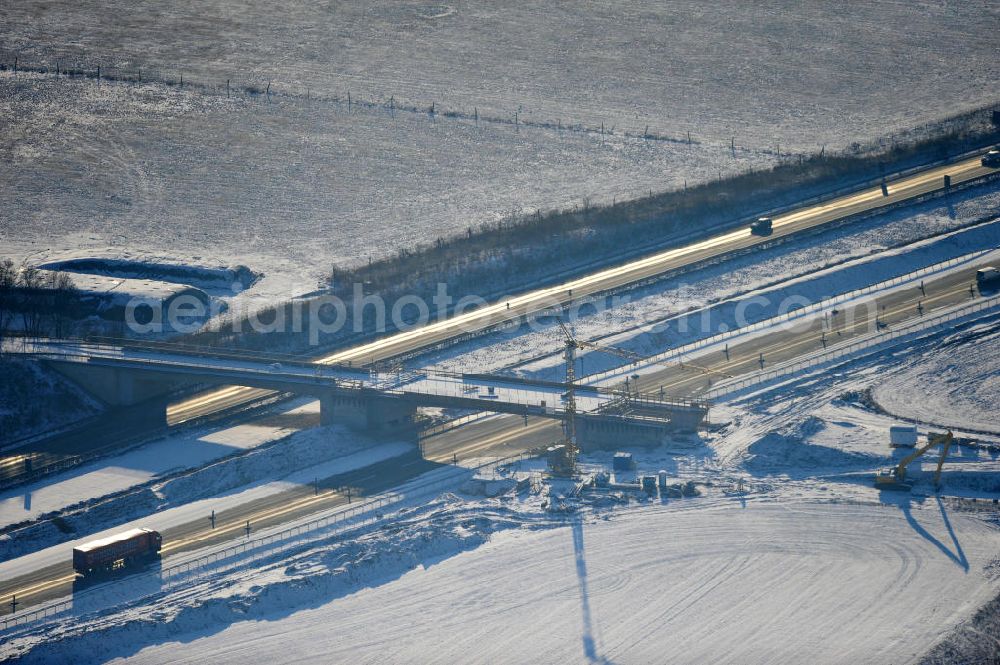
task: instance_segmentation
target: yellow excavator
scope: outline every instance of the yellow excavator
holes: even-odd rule
[[[950,430],[945,433],[930,433],[926,444],[916,449],[900,461],[898,465],[880,470],[875,477],[875,489],[910,491],[912,484],[906,480],[906,470],[909,464],[918,459],[934,446],[943,445],[938,461],[934,478],[934,487],[939,488],[942,467],[954,438]]]

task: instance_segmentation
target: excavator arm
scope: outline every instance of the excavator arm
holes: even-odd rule
[[[935,473],[934,479],[935,487],[940,487],[940,479],[942,471],[942,468],[954,438],[951,431],[948,431],[943,442],[943,446],[941,454],[939,458]]]
[[[935,486],[938,486],[942,467],[953,440],[953,434],[950,430],[945,433],[935,433],[930,435],[926,444],[918,448],[901,460],[896,467],[877,473],[875,481],[876,487],[909,489],[906,480],[906,471],[909,465],[935,446],[943,444],[943,449],[939,459],[935,475]]]

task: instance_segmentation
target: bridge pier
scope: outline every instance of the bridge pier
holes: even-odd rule
[[[677,432],[694,432],[705,421],[708,411],[706,407],[694,405],[686,406],[681,406],[673,405],[669,411],[670,429]]]
[[[640,423],[625,418],[613,416],[577,416],[577,439],[580,449],[585,452],[596,450],[615,449],[627,446],[639,446],[654,447],[660,445],[672,430],[667,423]]]
[[[322,425],[342,424],[354,430],[385,434],[394,434],[415,431],[414,416],[417,410],[413,405],[400,399],[368,395],[349,395],[331,392],[320,396],[320,417]]]
[[[665,439],[676,433],[695,431],[705,418],[707,410],[704,406],[672,404],[652,407],[646,406],[629,413],[583,414],[577,416],[576,428],[578,445],[584,451],[619,448],[625,446],[643,446],[654,447],[663,443]]]

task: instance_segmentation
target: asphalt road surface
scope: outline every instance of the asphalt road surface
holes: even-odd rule
[[[390,489],[447,464],[475,457],[493,457],[514,455],[555,440],[559,435],[559,425],[551,420],[533,420],[527,423],[518,418],[515,428],[509,423],[497,423],[497,418],[487,418],[471,429],[460,427],[425,439],[422,444],[426,458],[418,453],[388,460],[347,473],[320,479],[314,484],[300,486],[246,503],[217,513],[214,529],[208,515],[161,532],[163,537],[162,556],[167,556],[238,538],[243,535],[248,521],[253,532],[382,492]],[[44,601],[66,596],[72,592],[78,579],[72,568],[70,547],[67,543],[65,560],[58,564],[40,568],[30,574],[0,582],[0,615],[9,614],[11,597],[16,594],[19,611]]]
[[[454,337],[485,329],[581,298],[603,293],[671,271],[854,215],[917,197],[943,188],[943,175],[951,175],[953,186],[992,173],[998,170],[982,166],[979,156],[889,182],[886,196],[881,187],[875,187],[782,215],[773,218],[773,233],[767,237],[754,236],[747,227],[728,232],[678,248],[667,250],[553,286],[502,299],[490,305],[408,331],[392,334],[369,343],[318,358],[316,362],[328,364],[377,362],[433,345]],[[242,387],[226,387],[204,392],[168,408],[168,423],[173,424],[203,416],[218,409],[231,408],[244,400],[259,398],[267,391]]]
[[[389,335],[381,339],[316,359],[319,363],[373,362],[412,352],[470,332],[484,329],[578,299],[615,289],[712,258],[857,214],[904,201],[943,188],[943,175],[951,175],[953,186],[998,171],[981,165],[979,156],[888,182],[885,194],[881,187],[875,187],[774,217],[772,235],[766,238],[752,235],[747,228],[731,231],[682,247],[664,251],[553,286],[502,299],[490,305],[412,330]],[[48,464],[72,461],[76,454],[101,452],[124,447],[144,436],[155,435],[160,427],[151,430],[135,421],[142,416],[126,408],[116,411],[114,416],[0,456],[0,481],[22,475],[29,457],[36,469]],[[167,406],[167,424],[171,426],[246,409],[275,396],[272,391],[229,385],[202,392]]]
[[[543,418],[494,415],[422,440],[423,457],[391,460],[353,472],[320,480],[317,486],[302,486],[219,513],[213,530],[206,517],[164,532],[164,555],[188,550],[240,536],[248,519],[256,529],[296,519],[347,502],[346,487],[351,487],[351,497],[367,496],[396,486],[438,466],[474,457],[511,455],[559,441],[562,433],[559,422]],[[847,311],[785,330],[780,329],[731,346],[728,355],[718,351],[711,357],[696,357],[683,365],[675,364],[640,378],[640,390],[652,392],[662,387],[666,393],[696,395],[723,376],[736,376],[760,369],[761,356],[768,365],[822,349],[824,337],[830,343],[844,341],[931,313],[936,309],[982,297],[974,287],[976,266],[924,283],[924,288],[903,288],[874,299],[874,306],[855,309],[849,321]],[[74,579],[68,545],[65,563],[37,570],[29,575],[0,582],[0,613],[9,613],[10,596],[16,593],[22,608],[71,593]]]

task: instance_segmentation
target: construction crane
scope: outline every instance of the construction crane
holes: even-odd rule
[[[575,397],[575,377],[576,354],[578,349],[587,348],[607,352],[627,359],[634,363],[642,360],[641,356],[629,351],[607,347],[591,342],[578,340],[561,321],[556,321],[564,336],[564,351],[566,392],[564,396],[565,426],[565,441],[550,459],[550,465],[554,474],[562,476],[573,476],[576,470],[576,460],[579,450],[577,445],[576,428],[576,415],[577,407]]]
[[[575,366],[578,349],[591,349],[624,358],[634,365],[646,360],[642,355],[628,350],[599,344],[591,341],[579,340],[560,319],[556,321],[564,337],[565,381],[567,387],[564,399],[565,421],[565,440],[560,452],[550,459],[550,466],[556,475],[572,476],[575,472],[578,449],[576,435]],[[706,374],[719,374],[726,377],[732,377],[728,374],[691,364],[678,363],[682,367],[691,367]],[[639,392],[637,380],[634,386],[635,393]]]
[[[576,470],[576,459],[578,452],[576,433],[575,369],[576,357],[576,349],[584,347],[561,321],[557,322],[564,335],[564,358],[566,366],[565,375],[566,392],[564,396],[564,408],[565,416],[564,425],[565,439],[560,449],[556,450],[550,460],[550,467],[555,475],[570,477],[574,475]]]
[[[950,430],[945,433],[933,433],[929,434],[927,443],[906,456],[896,466],[883,469],[878,472],[875,477],[875,485],[876,489],[899,490],[908,491],[913,485],[906,480],[906,470],[908,465],[919,458],[936,445],[942,445],[942,450],[938,461],[934,478],[934,487],[939,488],[942,467],[954,438]]]

